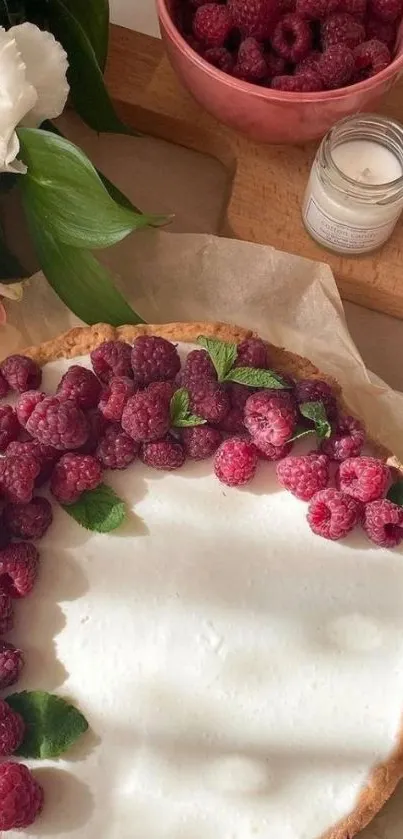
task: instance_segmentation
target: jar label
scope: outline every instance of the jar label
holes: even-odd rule
[[[384,243],[390,236],[395,226],[400,213],[400,209],[394,218],[383,224],[371,227],[356,227],[341,222],[325,212],[311,195],[308,199],[305,209],[305,222],[315,236],[325,244],[327,243],[340,251],[349,251],[362,252],[372,250]]]

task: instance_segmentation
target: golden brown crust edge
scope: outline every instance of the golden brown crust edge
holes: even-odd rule
[[[153,325],[124,326],[116,328],[106,324],[74,328],[56,338],[35,347],[28,348],[23,352],[41,365],[59,358],[70,358],[87,354],[105,341],[120,340],[131,342],[140,335],[159,335],[175,342],[195,342],[200,334],[230,342],[238,342],[253,335],[253,331],[221,323],[211,323],[197,322],[195,323],[176,323]],[[403,727],[401,739],[395,752],[389,760],[379,765],[372,773],[367,785],[362,792],[355,810],[345,819],[325,834],[321,839],[351,839],[368,825],[390,797],[403,776]],[[309,360],[268,343],[271,359],[276,370],[300,378],[317,378],[326,379],[333,387],[341,403],[343,403],[341,388],[335,380],[319,371]],[[398,465],[393,455],[378,443],[372,441],[377,450],[377,454],[393,465]]]

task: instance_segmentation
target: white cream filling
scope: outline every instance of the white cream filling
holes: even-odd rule
[[[91,534],[78,526],[55,504],[54,523],[41,543],[41,576],[33,594],[16,605],[16,627],[10,638],[26,651],[26,669],[17,689],[47,689],[71,698],[86,715],[92,730],[62,761],[33,764],[47,796],[44,813],[26,833],[31,837],[55,836],[62,839],[316,839],[352,811],[373,767],[388,757],[398,743],[403,703],[403,553],[373,548],[359,531],[341,543],[329,543],[312,535],[305,519],[307,506],[279,488],[272,465],[262,463],[253,484],[241,490],[225,488],[214,478],[210,460],[166,475],[136,463],[124,472],[108,472],[105,479],[126,501],[131,513],[122,529],[107,536]],[[50,393],[72,361],[53,362],[45,367],[43,386]],[[88,357],[75,360],[89,366]]]

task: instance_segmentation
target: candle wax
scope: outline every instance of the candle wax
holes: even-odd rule
[[[358,182],[370,185],[379,185],[389,183],[401,177],[403,173],[401,165],[396,155],[383,145],[369,140],[354,140],[335,146],[332,150],[332,157],[335,164],[345,175]]]

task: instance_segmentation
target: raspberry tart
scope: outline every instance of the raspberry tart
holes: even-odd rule
[[[5,362],[0,369],[10,389],[1,404],[15,407],[19,431],[7,415],[0,481],[4,505],[0,557],[0,683],[3,701],[13,691],[39,687],[69,696],[85,714],[94,736],[75,751],[74,760],[44,761],[45,769],[12,755],[0,765],[0,824],[16,825],[4,834],[17,839],[20,827],[32,823],[28,836],[94,839],[350,839],[372,820],[403,775],[403,552],[403,524],[398,463],[367,437],[360,419],[350,416],[337,384],[321,374],[309,361],[266,343],[246,330],[221,324],[198,323],[114,328],[106,325],[77,329]],[[101,480],[126,504],[126,518],[119,528],[95,528],[76,506],[99,490]],[[11,631],[13,605],[17,619]]]

